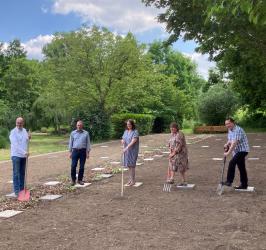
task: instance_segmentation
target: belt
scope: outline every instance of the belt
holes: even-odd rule
[[[86,150],[86,148],[73,148],[74,151],[77,151]]]

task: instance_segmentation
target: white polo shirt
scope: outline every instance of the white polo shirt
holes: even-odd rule
[[[26,158],[26,155],[28,148],[29,137],[27,132],[25,128],[19,129],[16,127],[12,130],[11,130],[9,138],[11,143],[11,157],[14,156],[24,158]]]

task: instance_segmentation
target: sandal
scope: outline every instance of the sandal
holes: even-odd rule
[[[169,184],[174,184],[174,179],[168,179],[167,182]]]

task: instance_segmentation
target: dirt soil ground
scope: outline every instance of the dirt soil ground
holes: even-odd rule
[[[126,188],[124,199],[119,198],[121,174],[116,175],[112,178],[97,182],[80,192],[68,194],[56,201],[50,202],[43,202],[35,208],[27,210],[23,213],[10,219],[0,220],[0,249],[21,249],[25,250],[40,249],[128,250],[144,249],[207,250],[259,250],[266,249],[266,186],[265,177],[266,171],[265,164],[266,134],[248,134],[251,150],[249,157],[259,158],[259,160],[247,160],[247,166],[250,185],[256,187],[256,193],[239,193],[230,189],[225,190],[223,196],[218,196],[215,191],[219,182],[222,161],[213,161],[212,157],[222,157],[222,149],[227,135],[198,136],[194,135],[187,136],[190,162],[189,183],[196,183],[196,188],[192,190],[177,190],[173,187],[172,192],[168,193],[162,191],[167,165],[167,157],[158,158],[137,168],[137,181],[143,182],[143,186]],[[31,185],[38,184],[62,174],[69,174],[69,162],[66,152],[44,156],[31,158],[30,165],[29,181]],[[111,160],[120,160],[120,146],[118,141],[103,144],[110,147],[104,148],[99,144],[93,147],[92,156],[87,166],[87,171],[93,167],[101,165],[105,160],[98,158],[102,156],[109,156]],[[166,144],[168,135],[152,135],[141,138],[142,153]],[[7,182],[11,177],[11,167],[9,162],[0,164],[0,185],[1,195],[9,192],[13,189]],[[238,184],[239,178],[237,173],[234,184]]]

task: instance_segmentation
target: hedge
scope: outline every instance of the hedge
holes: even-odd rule
[[[125,113],[121,114],[116,114],[112,115],[111,120],[113,128],[113,137],[116,138],[121,138],[125,129],[125,124],[126,120],[131,119],[135,120],[136,126],[136,127],[141,135],[145,135],[149,134],[152,130],[154,120],[154,116],[147,114],[138,114],[128,113]]]

